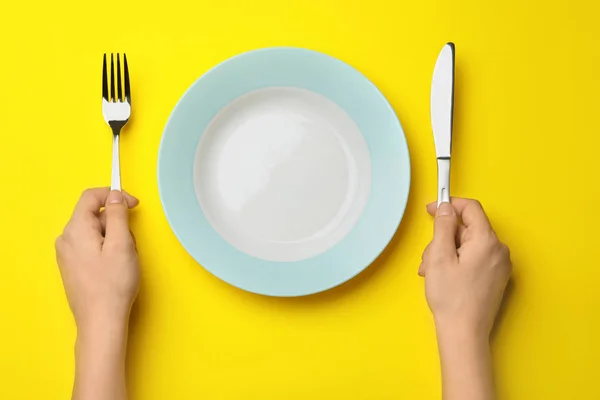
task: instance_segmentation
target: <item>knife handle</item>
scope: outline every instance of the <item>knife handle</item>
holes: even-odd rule
[[[443,202],[450,202],[450,158],[448,157],[437,158],[438,170],[438,207]]]

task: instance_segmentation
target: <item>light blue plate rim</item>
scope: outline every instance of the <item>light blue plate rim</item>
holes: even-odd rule
[[[176,105],[165,126],[158,154],[158,185],[161,202],[167,219],[176,237],[189,254],[210,273],[236,287],[259,294],[274,296],[299,296],[317,293],[339,285],[352,278],[371,264],[391,241],[402,219],[408,199],[411,173],[408,146],[400,123],[392,107],[380,91],[361,73],[346,63],[325,54],[307,49],[288,47],[276,47],[255,50],[237,55],[215,66],[199,78],[184,94]],[[234,248],[215,231],[207,220],[196,198],[193,181],[193,165],[198,142],[206,126],[221,109],[239,96],[254,90],[273,86],[285,86],[298,87],[314,91],[336,102],[358,125],[367,143],[371,155],[372,169],[372,183],[370,196],[364,211],[353,230],[340,242],[329,250],[314,257],[296,262],[282,263],[263,260],[248,255]]]

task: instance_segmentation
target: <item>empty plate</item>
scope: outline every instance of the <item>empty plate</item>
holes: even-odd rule
[[[161,200],[169,223],[182,245],[204,268],[230,284],[255,293],[278,296],[298,296],[322,291],[346,281],[368,266],[389,243],[403,215],[409,191],[410,167],[407,145],[398,119],[383,95],[360,73],[343,62],[317,52],[292,48],[271,48],[244,53],[218,65],[195,82],[177,104],[166,126],[159,151],[158,178]]]

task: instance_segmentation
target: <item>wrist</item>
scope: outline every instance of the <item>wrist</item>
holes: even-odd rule
[[[127,334],[128,330],[126,324],[116,324],[88,325],[78,329],[75,347],[76,358],[78,362],[87,362],[84,360],[93,360],[100,363],[113,365],[116,369],[119,366],[124,366],[124,362],[127,345]]]
[[[467,320],[462,320],[458,318],[448,318],[434,317],[437,339],[458,340],[467,340],[473,343],[489,342],[489,330],[484,327],[480,324]]]
[[[125,326],[128,324],[129,317],[131,306],[114,302],[96,302],[90,301],[85,308],[75,308],[74,314],[78,332],[82,331],[101,330],[105,327],[110,327],[115,328]]]
[[[104,393],[102,398],[118,399],[125,398],[125,364],[127,345],[128,322],[127,318],[116,318],[114,314],[106,315],[99,313],[92,313],[93,318],[87,318],[83,321],[77,320],[77,336],[75,346],[76,374],[73,392],[73,398],[80,399],[99,396],[96,392],[97,389]]]
[[[489,352],[489,334],[483,329],[477,329],[477,327],[467,324],[462,324],[458,323],[452,324],[441,324],[436,322],[436,334],[439,348],[441,355],[445,355],[450,357],[459,356],[463,356],[469,353],[474,353]]]
[[[98,311],[93,313],[87,318],[81,318],[76,321],[77,327],[77,340],[78,344],[86,344],[90,342],[98,344],[120,344],[126,342],[128,327],[128,322],[129,318],[128,314],[120,313]]]
[[[489,334],[483,329],[474,329],[472,325],[464,324],[436,324],[436,327],[442,375],[442,384],[443,398],[490,400],[494,398],[493,391],[493,384],[489,338]]]

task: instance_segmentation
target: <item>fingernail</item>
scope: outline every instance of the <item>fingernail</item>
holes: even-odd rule
[[[109,193],[107,200],[107,203],[113,204],[116,203],[122,203],[124,202],[124,198],[122,193],[120,192],[122,191],[114,190]]]
[[[448,202],[444,202],[439,205],[439,206],[437,210],[437,215],[440,216],[454,215],[454,210],[453,206],[449,203]]]

